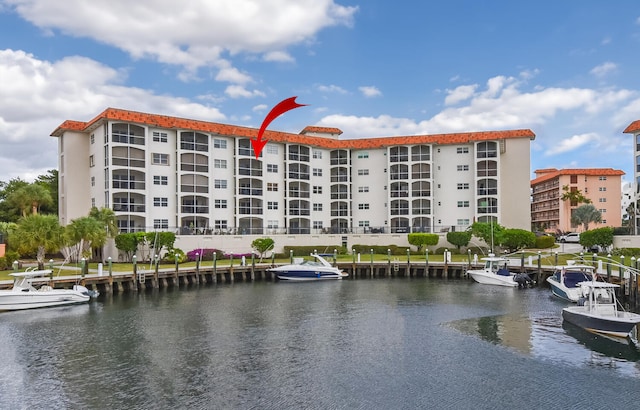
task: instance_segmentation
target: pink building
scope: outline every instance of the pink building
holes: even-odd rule
[[[564,232],[569,231],[579,232],[583,230],[582,226],[576,226],[571,223],[572,211],[583,204],[560,200],[566,187],[571,191],[579,190],[602,213],[602,222],[589,224],[589,229],[597,228],[606,226],[615,227],[621,226],[622,221],[621,208],[621,178],[624,171],[607,168],[564,169],[559,170],[553,168],[535,170],[536,178],[530,182],[532,194],[531,213],[533,230],[554,232],[559,230]]]

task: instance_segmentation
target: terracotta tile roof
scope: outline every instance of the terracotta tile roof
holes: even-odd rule
[[[574,175],[597,176],[621,176],[626,174],[623,171],[610,168],[586,168],[582,169],[565,169],[557,170],[554,172],[545,173],[542,175],[530,181],[530,185],[533,186],[540,183],[557,178],[562,175]]]
[[[625,133],[634,133],[640,131],[640,120],[638,120],[633,122],[622,132]]]
[[[473,132],[462,133],[384,137],[361,139],[335,139],[274,131],[266,130],[263,136],[265,140],[315,146],[330,149],[374,149],[389,146],[408,144],[433,143],[442,145],[449,144],[464,144],[478,141],[517,138],[524,138],[535,139],[535,134],[529,129]],[[245,137],[249,138],[257,136],[258,129],[246,127],[187,119],[156,114],[151,114],[112,108],[108,108],[93,119],[85,123],[67,120],[52,132],[51,136],[59,137],[66,131],[76,131],[89,130],[95,127],[105,120],[111,120],[150,125],[162,128],[197,131],[217,134],[222,136]],[[335,130],[341,132],[338,128],[316,127],[306,127],[305,130]]]
[[[343,132],[338,128],[325,127],[313,126],[306,126],[299,134],[315,133],[334,134],[341,135]]]

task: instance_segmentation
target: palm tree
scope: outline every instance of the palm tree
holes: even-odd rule
[[[58,252],[63,241],[63,229],[59,224],[57,215],[40,215],[37,214],[25,216],[19,221],[15,230],[10,233],[9,239],[10,243],[16,247],[21,254],[33,254],[35,251],[39,269],[44,269],[44,261],[46,252]]]
[[[73,220],[65,228],[65,238],[70,250],[69,255],[73,261],[77,261],[81,257],[89,257],[92,245],[96,243],[104,243],[106,235],[106,231],[100,221],[92,217],[83,217]]]
[[[113,210],[109,208],[102,208],[92,207],[90,211],[89,216],[99,221],[105,231],[106,235],[98,240],[92,242],[92,247],[100,254],[96,256],[104,262],[104,254],[103,249],[106,242],[107,238],[115,238],[119,231],[115,214]]]
[[[23,217],[24,217],[29,213],[36,215],[41,205],[50,205],[53,203],[50,191],[40,184],[32,183],[18,189],[12,193],[10,195],[6,200],[15,207],[20,209]]]
[[[569,201],[572,207],[581,203],[589,204],[592,202],[589,198],[585,197],[579,189],[571,190],[568,185],[563,185],[562,190],[564,191],[560,198],[563,201]]]
[[[598,223],[602,221],[602,216],[600,211],[596,209],[594,205],[590,204],[585,204],[575,209],[571,218],[571,222],[577,225],[582,224],[584,228],[584,231],[587,231],[589,223],[594,222]]]

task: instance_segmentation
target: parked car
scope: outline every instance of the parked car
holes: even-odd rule
[[[572,232],[574,233],[569,233],[558,237],[558,242],[563,243],[579,243],[580,239],[580,233],[578,233]]]

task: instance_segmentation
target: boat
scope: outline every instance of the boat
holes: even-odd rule
[[[481,284],[494,285],[513,287],[520,285],[515,279],[516,273],[509,271],[508,266],[509,259],[502,257],[498,257],[493,254],[489,254],[488,257],[481,258],[481,261],[484,261],[484,267],[480,269],[471,269],[467,271],[467,274],[473,278],[477,282]]]
[[[577,304],[562,309],[562,319],[588,331],[613,337],[626,338],[630,337],[631,332],[640,321],[640,314],[625,311],[619,308],[615,291],[620,285],[603,282],[598,282],[593,280],[579,283],[580,297]]]
[[[68,305],[88,302],[93,297],[98,296],[98,292],[92,291],[81,285],[74,285],[72,289],[56,289],[47,284],[43,284],[36,288],[36,282],[41,282],[53,272],[48,270],[28,270],[24,272],[19,272],[8,274],[14,278],[13,287],[9,290],[0,290],[0,311],[11,311]]]
[[[306,260],[302,258],[296,258],[293,264],[285,265],[269,269],[268,270],[275,273],[279,280],[298,281],[330,280],[341,279],[349,275],[338,268],[333,266],[328,262],[319,254],[314,253],[310,255],[316,260]]]
[[[590,350],[601,354],[604,356],[635,362],[640,361],[640,351],[635,341],[630,338],[623,338],[613,337],[588,331],[567,321],[562,321],[562,327],[566,334],[574,338],[577,342]]]
[[[545,279],[551,288],[552,294],[564,300],[574,303],[578,301],[581,295],[581,290],[578,286],[579,282],[591,281],[594,277],[594,267],[589,265],[584,265],[576,264],[574,260],[569,260],[566,265],[558,266],[554,267],[554,274]]]

